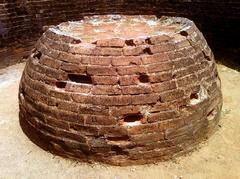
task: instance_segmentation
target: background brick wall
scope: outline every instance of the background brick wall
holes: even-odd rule
[[[25,56],[27,56],[35,41],[38,38],[42,32],[42,26],[47,25],[52,25],[57,24],[63,21],[74,20],[80,20],[84,15],[97,14],[119,13],[123,14],[154,14],[159,16],[163,15],[176,16],[182,16],[193,20],[204,34],[208,41],[211,47],[239,47],[240,32],[240,28],[239,24],[240,20],[240,0],[77,0],[60,0],[62,1],[54,0],[0,0],[0,68],[6,66],[13,64],[20,60]]]

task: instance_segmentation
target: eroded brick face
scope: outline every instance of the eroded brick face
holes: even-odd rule
[[[38,41],[35,48],[29,58],[22,76],[19,90],[20,122],[23,129],[30,139],[43,148],[61,156],[76,158],[82,161],[98,161],[116,165],[127,165],[148,163],[166,160],[194,149],[198,143],[210,135],[218,123],[222,102],[220,83],[213,55],[206,41],[192,21],[184,18],[165,17],[160,19],[152,16],[99,16],[97,17],[88,17],[80,22],[63,23],[46,31]]]

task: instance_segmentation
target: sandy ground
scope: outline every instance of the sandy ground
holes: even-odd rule
[[[193,179],[197,178],[202,179],[231,179],[240,178],[240,86],[240,73],[225,66],[219,64],[218,68],[222,82],[222,89],[224,98],[224,102],[221,120],[217,132],[206,142],[201,145],[200,149],[186,156],[180,157],[173,161],[158,163],[159,164],[125,167],[116,167],[99,164],[86,164],[55,156],[41,149],[31,142],[23,133],[19,125],[18,118],[18,102],[17,97],[19,81],[24,64],[18,64],[5,69],[0,70],[0,178],[68,178],[91,179],[146,179],[150,178],[155,179],[161,178],[166,179],[170,178],[173,179]]]

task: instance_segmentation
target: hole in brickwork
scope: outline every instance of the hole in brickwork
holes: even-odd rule
[[[190,101],[190,105],[195,105],[199,103],[200,103],[208,98],[208,93],[206,89],[202,86],[200,86],[200,89],[198,93],[194,92],[195,93],[191,93],[190,97],[189,95]]]
[[[23,101],[25,98],[25,93],[24,89],[21,88],[20,91],[19,95],[20,101]]]
[[[25,97],[25,92],[23,90],[20,94],[20,96]]]
[[[70,124],[69,127],[70,130],[74,131],[78,131],[80,129],[74,125]]]
[[[148,47],[144,49],[143,48],[143,52],[146,54],[152,55],[154,53],[152,53],[150,48]]]
[[[179,33],[183,36],[187,37],[188,36],[188,32],[184,31],[182,31]]]
[[[126,45],[131,46],[135,46],[134,42],[132,41],[134,40],[127,40],[125,41]]]
[[[162,96],[159,96],[158,101],[158,102],[163,103],[163,101],[161,97]]]
[[[111,150],[116,152],[118,154],[124,154],[122,155],[127,154],[129,153],[125,151],[123,151],[123,149],[118,146],[113,146],[112,145]]]
[[[79,83],[92,84],[92,81],[91,76],[85,75],[72,74],[68,74],[69,81],[70,80],[74,82]]]
[[[81,43],[81,40],[75,39],[71,42],[74,44],[78,44]]]
[[[139,79],[140,82],[143,83],[148,83],[149,81],[149,76],[146,74],[140,74]]]
[[[154,114],[155,113],[159,113],[161,111],[159,110],[155,110],[157,111],[152,111],[148,113]]]
[[[129,140],[129,137],[127,136],[123,136],[119,137],[107,137],[108,140],[113,141],[125,141]]]
[[[203,51],[204,57],[207,61],[211,61],[211,58],[208,56],[207,56]]]
[[[67,83],[65,82],[59,81],[57,82],[56,83],[56,87],[59,88],[65,88]]]
[[[190,100],[194,99],[198,99],[199,97],[197,93],[192,93],[190,96]]]
[[[137,63],[135,62],[130,62],[130,65],[137,65]]]
[[[23,94],[21,95],[25,96],[25,91],[23,87],[21,87],[19,92],[21,93],[19,94]]]
[[[209,61],[211,61],[211,58],[208,56],[204,57]]]
[[[181,109],[187,108],[187,105],[183,104],[185,105],[181,105],[180,104],[179,109]]]
[[[142,118],[143,120],[143,115],[139,113],[137,114],[129,114],[124,117],[124,122],[132,122],[141,121]]]
[[[217,114],[217,112],[216,108],[212,109],[207,115],[207,120],[211,121],[212,120],[214,119],[216,114]]]
[[[150,38],[148,38],[144,41],[148,44],[151,44]]]
[[[25,96],[25,94],[24,93],[20,93],[19,96],[21,100],[24,100]]]
[[[33,58],[35,58],[40,59],[42,55],[43,54],[39,51],[37,51],[33,54]]]

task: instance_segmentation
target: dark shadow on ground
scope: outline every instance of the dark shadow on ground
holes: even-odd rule
[[[240,48],[226,48],[220,47],[218,48],[214,48],[213,50],[215,57],[217,63],[222,64],[228,67],[238,71],[240,72]]]

